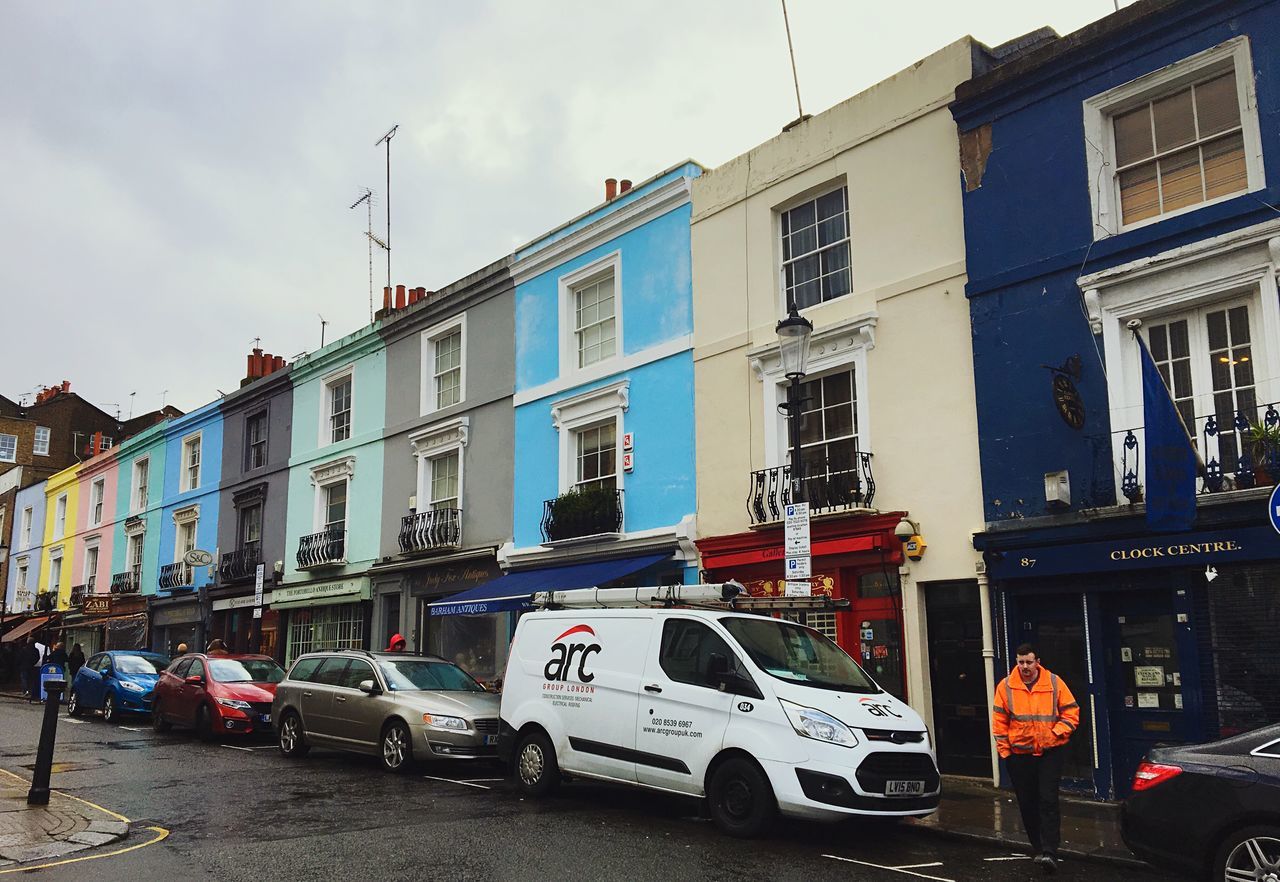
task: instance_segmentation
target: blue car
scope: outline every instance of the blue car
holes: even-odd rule
[[[163,654],[133,650],[115,650],[96,654],[88,659],[76,674],[71,684],[67,707],[69,716],[78,716],[86,710],[100,710],[105,721],[112,722],[122,713],[150,713],[154,689],[162,672],[170,663],[169,657]]]

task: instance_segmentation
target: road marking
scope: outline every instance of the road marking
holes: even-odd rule
[[[901,873],[925,879],[934,880],[934,882],[955,882],[955,880],[919,873],[909,869],[882,865],[824,853],[823,857],[840,861],[852,863],[873,868]]]
[[[470,782],[501,782],[507,780],[506,778],[489,778],[487,779],[466,779],[461,783]]]
[[[243,751],[252,752],[253,748],[244,747],[236,745],[222,744],[219,746],[229,749],[233,749]]]
[[[69,717],[64,721],[70,724],[81,725],[85,724],[87,721],[83,720],[79,720]]]
[[[482,784],[459,780],[445,778],[427,775],[423,775],[424,779],[434,780],[449,783],[454,783],[479,789],[490,790],[493,789]]]
[[[944,865],[940,860],[935,862],[910,865],[901,865],[892,867],[889,869],[900,870],[917,869],[935,867]]]
[[[149,826],[144,829],[154,832],[157,836],[146,842],[134,844],[114,851],[72,858],[36,865],[26,865],[5,869],[0,869],[0,875],[21,872],[29,872],[69,864],[115,856],[153,845],[165,839],[170,835],[170,830],[157,826]]]
[[[147,731],[143,728],[139,728],[124,726],[120,726],[119,728],[129,731],[136,732],[142,732]]]
[[[1031,855],[1010,855],[1012,856],[991,857],[982,859],[987,862],[1023,860],[1031,860]]]

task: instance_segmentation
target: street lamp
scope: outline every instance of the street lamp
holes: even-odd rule
[[[791,503],[806,502],[802,478],[803,474],[800,434],[800,420],[803,402],[800,396],[800,385],[806,374],[809,351],[809,343],[813,330],[813,323],[799,315],[795,302],[790,302],[787,317],[778,322],[775,330],[779,338],[780,353],[783,370],[788,382],[786,403],[779,405],[779,410],[787,415],[791,464]]]

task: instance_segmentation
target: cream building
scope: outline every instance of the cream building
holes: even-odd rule
[[[978,584],[972,534],[983,527],[966,277],[957,132],[948,108],[956,86],[990,56],[968,37],[694,180],[692,232],[699,549],[711,578],[738,578],[760,593],[780,593],[784,567],[781,509],[787,498],[788,423],[778,406],[788,400],[775,327],[794,299],[812,323],[802,446],[812,519],[812,589],[852,600],[853,611],[808,617],[865,665],[887,689],[905,697],[955,749],[971,756],[952,768],[979,774],[989,754]],[[944,619],[935,628],[939,652],[964,661],[930,673],[929,605]],[[928,545],[920,560],[908,560],[895,531],[906,518]],[[934,689],[946,711],[934,719]]]

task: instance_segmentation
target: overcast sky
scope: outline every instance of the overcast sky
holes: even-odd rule
[[[601,201],[605,177],[643,179],[687,157],[713,167],[774,136],[796,113],[779,0],[645,0],[641,2],[381,2],[55,3],[4,1],[0,37],[0,141],[5,181],[0,203],[0,393],[12,398],[64,379],[92,401],[142,413],[166,401],[188,411],[237,386],[255,335],[266,350],[289,357],[318,347],[322,314],[330,341],[368,321],[369,285],[364,209],[348,210],[366,186],[376,191],[375,232],[384,235],[385,154],[373,144],[394,123],[401,127],[392,144],[393,280],[436,290]],[[1042,25],[1067,33],[1114,10],[1112,0],[1003,0],[900,2],[791,0],[789,7],[804,109],[816,114],[968,33],[991,46]],[[385,281],[385,258],[374,257],[377,298]]]

